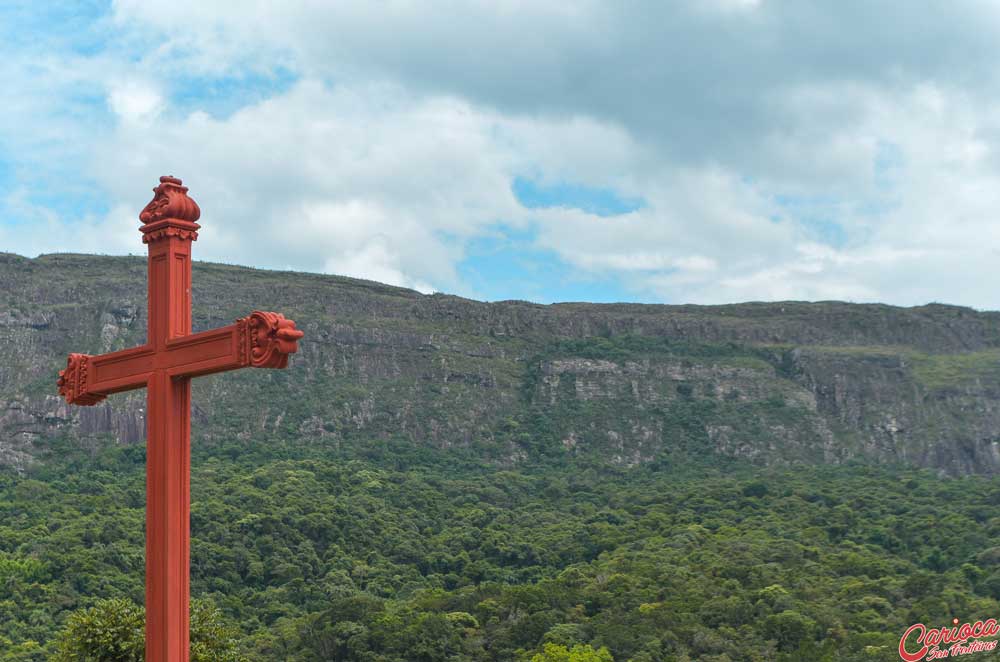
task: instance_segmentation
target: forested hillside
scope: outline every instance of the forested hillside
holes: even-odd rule
[[[336,277],[195,264],[195,330],[224,325],[256,308],[285,312],[307,333],[287,371],[244,371],[197,380],[194,393],[192,590],[234,630],[241,654],[252,660],[442,661],[559,659],[560,646],[616,660],[891,660],[901,632],[917,620],[938,625],[1000,615],[1000,314],[942,305],[909,308],[829,302],[688,306],[488,304]],[[145,259],[58,255],[29,259],[0,254],[0,660],[47,660],[70,616],[109,597],[143,603],[144,395],[118,395],[93,408],[69,407],[55,395],[54,378],[69,351],[96,353],[142,344],[145,336]]]
[[[653,463],[629,469],[578,461],[537,463],[507,472],[475,461],[465,454],[385,441],[340,453],[271,441],[249,449],[237,441],[197,451],[193,473],[192,592],[218,607],[240,634],[239,645],[250,660],[329,660],[421,662],[530,659],[546,643],[607,647],[615,661],[692,660],[895,660],[898,638],[911,623],[949,624],[954,616],[970,621],[1000,614],[1000,481],[990,478],[937,479],[928,472],[850,466],[758,470],[741,463]],[[26,477],[7,474],[0,485],[0,646],[2,660],[39,660],[69,614],[104,597],[123,597],[142,604],[144,454],[141,446],[105,449],[92,457],[62,447],[59,461]]]

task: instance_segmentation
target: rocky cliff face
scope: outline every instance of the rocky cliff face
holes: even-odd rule
[[[853,458],[918,464],[952,475],[1000,472],[1000,314],[942,305],[907,308],[827,302],[694,306],[484,303],[337,277],[196,264],[194,277],[195,331],[223,325],[255,309],[283,311],[307,334],[288,371],[248,371],[197,379],[194,395],[195,442],[363,444],[374,439],[402,438],[443,448],[463,447],[508,465],[537,454],[593,454],[617,464],[635,464],[690,454],[718,453],[763,463],[840,462]],[[0,253],[0,463],[22,469],[65,446],[142,443],[145,402],[142,392],[116,395],[94,408],[67,407],[55,394],[55,378],[69,351],[100,353],[143,343],[146,329],[145,258],[49,255],[34,260]]]

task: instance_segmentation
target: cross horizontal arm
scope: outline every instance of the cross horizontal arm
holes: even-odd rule
[[[256,311],[231,325],[217,329],[168,340],[163,351],[157,352],[149,345],[102,355],[70,354],[66,369],[60,372],[58,384],[60,392],[70,404],[90,405],[99,404],[108,394],[145,387],[155,370],[165,370],[170,377],[192,377],[246,367],[283,368],[287,366],[288,355],[297,351],[297,342],[304,334],[296,329],[293,321],[278,313]]]

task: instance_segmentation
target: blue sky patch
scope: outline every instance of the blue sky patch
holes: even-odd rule
[[[542,184],[524,177],[516,177],[512,183],[512,191],[520,203],[528,208],[543,208],[558,207],[573,208],[601,216],[614,216],[638,210],[644,206],[642,199],[627,198],[610,189],[589,187],[567,182],[560,182],[553,184]]]
[[[887,141],[879,141],[876,149],[876,153],[873,164],[873,172],[876,185],[879,189],[887,191],[896,187],[898,174],[905,164],[903,152],[899,146]]]
[[[841,248],[846,245],[848,238],[847,233],[838,221],[844,202],[835,196],[825,195],[775,195],[773,200],[794,222],[804,227],[815,241],[837,248]]]
[[[490,301],[518,299],[541,303],[580,301],[607,303],[637,300],[635,295],[614,278],[588,278],[560,259],[555,252],[536,246],[536,231],[499,226],[493,236],[473,239],[466,247],[466,256],[457,266],[460,277],[470,288],[475,298]]]
[[[58,3],[10,2],[0,4],[0,34],[8,50],[14,47],[19,49],[49,51],[58,48],[63,48],[79,55],[92,55],[106,48],[104,25],[99,21],[109,12],[111,3],[106,0],[76,0],[72,2]]]
[[[244,107],[252,105],[288,91],[298,79],[297,75],[285,68],[278,68],[268,73],[246,72],[236,75],[221,77],[184,77],[177,81],[169,91],[171,102],[185,114],[196,111],[203,111],[217,119],[224,119]]]

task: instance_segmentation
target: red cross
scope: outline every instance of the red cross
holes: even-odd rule
[[[200,210],[178,178],[164,176],[154,191],[154,198],[141,213],[143,240],[148,246],[148,329],[146,345],[103,355],[70,354],[66,369],[60,372],[58,389],[70,404],[95,405],[109,394],[146,387],[147,393],[146,662],[188,662],[189,654],[190,385],[192,377],[247,367],[284,368],[303,333],[280,314],[256,311],[232,325],[196,334],[191,334],[191,244],[196,240]]]

